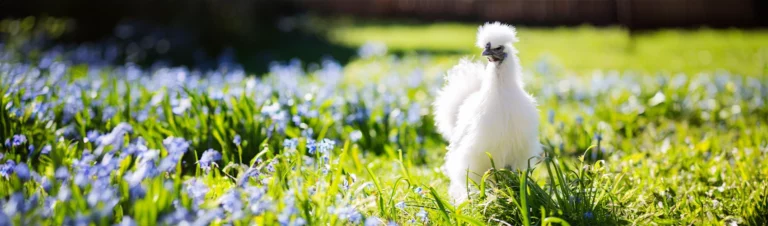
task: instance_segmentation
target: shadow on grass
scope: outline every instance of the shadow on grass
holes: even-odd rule
[[[306,67],[308,63],[319,63],[325,58],[331,58],[337,61],[342,65],[345,65],[357,55],[357,50],[353,48],[332,43],[319,35],[296,31],[298,32],[281,33],[279,32],[275,34],[257,41],[244,44],[242,48],[236,48],[236,54],[238,62],[244,66],[246,71],[260,75],[268,71],[268,67],[271,62],[285,62],[294,59],[298,59],[302,61]]]
[[[447,55],[465,55],[470,56],[474,54],[476,54],[478,58],[480,55],[480,50],[476,53],[464,51],[456,50],[441,50],[421,49],[416,49],[412,50],[389,50],[388,53],[394,55],[398,57],[402,57],[409,54],[430,55],[434,56]]]

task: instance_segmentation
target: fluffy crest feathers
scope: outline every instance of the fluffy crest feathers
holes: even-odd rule
[[[492,47],[496,47],[505,44],[517,42],[516,31],[514,27],[510,25],[502,23],[497,21],[492,23],[488,22],[482,26],[478,27],[477,40],[476,45],[481,48],[485,48],[486,44],[490,42]]]

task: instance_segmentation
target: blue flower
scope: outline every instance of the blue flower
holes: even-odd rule
[[[294,115],[293,117],[292,115],[292,121],[296,126],[300,126],[301,122],[302,124],[301,118],[302,117],[298,115]]]
[[[349,181],[347,179],[343,179],[342,183],[341,185],[342,189],[347,190],[349,190],[350,184],[349,186]]]
[[[588,211],[584,213],[584,217],[589,220],[593,219],[594,217],[592,212],[590,211]]]
[[[64,225],[75,225],[79,226],[88,225],[92,222],[91,216],[82,214],[83,213],[77,213],[77,214],[74,219],[72,219],[68,217],[65,218]]]
[[[95,158],[95,156],[91,154],[89,150],[85,150],[82,154],[80,159],[75,159],[72,164],[73,168],[77,169],[81,169],[86,170],[84,169],[89,169]]]
[[[198,211],[197,215],[199,216],[192,225],[208,225],[214,220],[218,218],[223,218],[224,211],[219,208],[215,208],[207,211],[202,210]]]
[[[365,42],[358,50],[358,54],[362,59],[371,58],[377,56],[383,56],[385,55],[387,51],[387,47],[384,43],[378,42]]]
[[[147,178],[150,178],[155,176],[158,174],[153,163],[151,162],[140,162],[136,168],[133,172],[127,172],[124,177],[128,184],[132,187],[138,186],[141,182]]]
[[[293,225],[291,220],[291,216],[292,216],[299,211],[296,207],[289,206],[289,207],[284,208],[282,212],[278,215],[278,222],[279,222],[281,226],[284,226]]]
[[[419,212],[416,214],[416,218],[417,216],[421,222],[427,222],[428,220],[428,215],[424,208],[421,208]]]
[[[81,169],[76,171],[73,177],[75,177],[73,179],[75,184],[82,188],[84,188],[92,181],[90,181],[94,175],[94,170],[90,168],[86,168],[88,169]]]
[[[240,146],[241,142],[241,136],[239,135],[235,135],[234,140],[233,138],[233,142],[236,146]]]
[[[41,154],[45,154],[46,155],[50,153],[52,149],[52,146],[50,145],[46,145],[42,148],[41,153]]]
[[[167,152],[172,153],[176,154],[181,153],[185,153],[188,149],[190,145],[191,144],[182,138],[170,137],[167,138],[163,140],[163,142],[164,147],[169,151]]]
[[[160,151],[156,150],[147,150],[147,151],[139,153],[136,161],[140,164],[155,164],[155,162],[160,156]]]
[[[0,176],[4,177],[7,179],[9,178],[11,174],[13,174],[16,165],[15,162],[12,160],[7,160],[5,164],[0,165]]]
[[[421,119],[421,108],[419,104],[414,102],[409,109],[407,113],[407,120],[409,124],[413,124],[418,123]]]
[[[54,205],[57,203],[56,199],[49,197],[47,197],[44,201],[43,206],[43,210],[42,208],[41,215],[44,217],[51,217],[53,214],[54,209]],[[2,225],[1,221],[0,224],[1,225]]]
[[[261,201],[266,193],[266,188],[254,186],[248,186],[244,189],[248,195],[248,199],[249,203],[258,202],[256,201]]]
[[[30,171],[28,167],[25,163],[18,163],[20,164],[16,165],[15,170],[17,177],[23,181],[25,181],[29,179],[30,177]]]
[[[349,215],[349,221],[355,224],[359,224],[361,222],[362,216],[363,215],[356,211],[355,211]]]
[[[340,219],[344,220],[348,220],[350,222],[355,224],[359,224],[362,220],[362,215],[354,208],[350,206],[345,206],[335,210],[336,215],[338,215]]]
[[[127,123],[123,122],[117,125],[111,132],[100,137],[96,143],[98,146],[94,153],[99,155],[103,152],[104,148],[109,145],[113,145],[115,150],[121,150],[124,143],[123,140],[124,135],[128,133],[132,133],[133,129],[131,125]]]
[[[143,137],[138,137],[131,143],[130,143],[126,149],[122,150],[121,156],[125,157],[125,156],[143,153],[149,150],[146,145],[146,142]]]
[[[117,112],[117,110],[113,107],[108,106],[103,109],[102,116],[102,121],[107,121],[111,119]]]
[[[307,138],[307,145],[306,143],[307,153],[311,155],[315,154],[316,146],[315,140],[311,138]]]
[[[119,202],[119,198],[117,195],[117,191],[109,185],[109,182],[99,182],[97,179],[92,185],[92,189],[96,189],[97,192],[91,192],[87,194],[86,200],[90,208],[97,208],[100,203],[104,205],[100,209],[109,211]]]
[[[272,208],[272,203],[268,200],[264,198],[266,192],[265,188],[250,186],[246,188],[246,193],[248,194],[248,198],[249,208],[252,214],[256,215],[260,215],[268,210]]]
[[[26,136],[21,134],[19,134],[13,136],[11,141],[10,143],[11,145],[9,146],[15,147],[19,146],[22,144],[27,142]]]
[[[139,199],[145,197],[147,191],[146,190],[141,184],[136,184],[138,185],[130,186],[129,191],[129,195],[131,199],[135,201],[137,199]]]
[[[323,155],[327,155],[333,149],[335,145],[335,142],[331,140],[326,138],[327,139],[324,139],[319,143],[318,148],[319,152]]]
[[[38,174],[37,176],[33,176],[34,179],[35,177],[35,180],[39,181],[41,186],[46,192],[50,192],[52,185],[51,180],[47,177],[40,177]],[[38,178],[40,179],[37,179]]]
[[[169,173],[175,172],[176,167],[178,163],[180,157],[175,155],[169,155],[161,161],[157,169],[161,172],[171,172]]]
[[[381,225],[383,221],[376,217],[368,217],[365,221],[364,226],[377,226]]]
[[[94,143],[98,145],[99,137],[100,139],[101,135],[100,132],[95,130],[91,130],[86,133],[86,137],[90,143],[91,142]]]
[[[197,179],[190,179],[185,182],[185,191],[186,189],[188,195],[193,201],[194,206],[197,207],[201,204],[202,204],[209,189],[206,184]]]
[[[215,161],[218,161],[222,159],[222,155],[217,151],[212,149],[209,149],[203,153],[201,158],[199,162],[201,169],[208,171],[211,169],[212,164],[215,164]]]
[[[327,175],[330,170],[330,165],[326,164],[322,167],[321,172],[325,175]],[[327,161],[327,159],[324,159],[324,161]]]
[[[402,210],[403,209],[406,207],[406,203],[403,201],[401,201],[397,203],[396,202],[395,207]]]
[[[239,215],[243,208],[243,203],[242,203],[240,194],[237,190],[233,188],[219,198],[219,201],[223,209],[231,214],[235,215]]]
[[[239,180],[238,181],[238,186],[241,186],[247,184],[250,180],[252,178],[258,178],[259,174],[259,170],[256,168],[248,168],[243,174]]]
[[[276,169],[275,168],[276,161],[275,160],[271,160],[273,161],[270,161],[270,163],[268,163],[266,167],[269,173],[270,172],[275,172]]]
[[[23,212],[21,213],[28,213],[33,209],[39,206],[39,194],[37,193],[33,193],[27,200],[23,200],[23,204],[21,208],[19,209]]]
[[[56,170],[54,175],[57,180],[59,180],[63,181],[69,178],[69,172],[67,168],[63,166],[61,166]]]
[[[56,196],[57,200],[65,202],[69,200],[71,197],[71,191],[69,187],[70,185],[66,183],[63,183],[60,187]]]
[[[292,225],[301,226],[306,225],[306,223],[307,223],[305,219],[301,217],[296,217],[295,220],[294,220]]]
[[[260,215],[264,213],[271,208],[272,205],[271,202],[265,200],[261,200],[261,201],[254,202],[249,204],[249,208],[254,215]]]
[[[361,139],[362,137],[362,132],[358,130],[354,130],[356,131],[351,132],[349,136],[351,141],[354,142],[355,142]]]
[[[303,137],[305,137],[309,139],[309,138],[313,137],[314,133],[314,132],[312,128],[308,128],[304,130],[302,130],[301,135]]]
[[[3,211],[0,211],[0,225],[12,225],[12,223],[10,217],[6,215]]]
[[[24,198],[22,193],[21,192],[18,192],[11,194],[6,203],[4,203],[3,210],[5,210],[4,212],[10,216],[14,216],[17,212],[22,211],[23,211],[24,205]]]
[[[165,225],[174,225],[179,224],[183,222],[185,222],[190,225],[193,220],[193,216],[190,213],[186,208],[180,207],[182,208],[177,208],[172,212],[162,217],[160,221]]]
[[[298,139],[294,138],[290,138],[292,139],[285,139],[283,142],[283,147],[289,150],[296,150],[298,145]]]
[[[128,216],[123,216],[122,221],[118,224],[115,226],[135,226],[137,225],[135,221],[131,218]]]

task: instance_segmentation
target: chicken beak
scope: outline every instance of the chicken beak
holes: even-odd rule
[[[483,52],[482,51],[482,56],[489,56],[493,55],[492,51],[488,48],[485,48]]]

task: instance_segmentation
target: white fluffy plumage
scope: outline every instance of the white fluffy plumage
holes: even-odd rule
[[[489,58],[489,62],[485,66],[480,62],[463,59],[447,73],[445,86],[440,90],[434,104],[434,116],[438,130],[449,143],[444,170],[450,181],[449,193],[456,203],[464,201],[468,196],[467,178],[479,182],[483,173],[492,167],[486,152],[491,154],[497,167],[509,167],[513,169],[525,169],[528,165],[528,159],[541,154],[541,146],[538,139],[539,116],[534,98],[525,91],[521,78],[522,73],[516,49],[511,45],[517,41],[515,29],[509,25],[496,22],[487,23],[479,28],[477,35],[477,47],[493,50],[499,55],[505,56],[500,61]]]
[[[516,35],[516,30],[513,26],[497,22],[487,23],[484,25],[479,27],[478,30],[476,42],[476,46],[480,48],[484,48],[486,44],[490,42],[494,45],[512,44],[518,42],[518,39]]]

